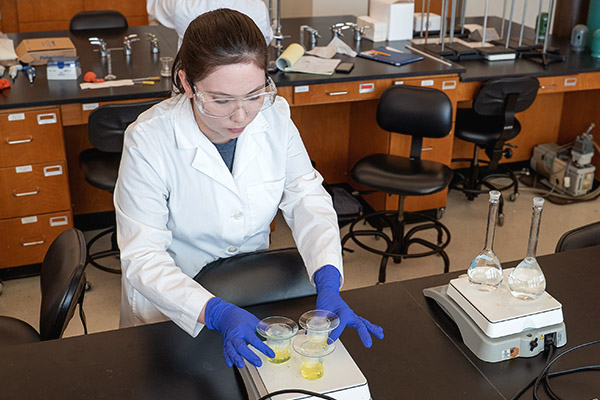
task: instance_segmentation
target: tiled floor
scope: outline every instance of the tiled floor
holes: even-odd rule
[[[447,250],[451,263],[451,270],[465,270],[472,259],[483,247],[487,219],[488,203],[487,195],[482,195],[470,203],[460,192],[451,192],[442,221],[452,233],[452,240]],[[120,276],[104,272],[90,267],[87,272],[92,289],[86,293],[84,306],[90,333],[118,328],[120,293]],[[559,206],[546,201],[543,213],[537,255],[552,253],[559,238],[565,231],[600,219],[600,200]],[[505,225],[497,228],[494,249],[501,261],[517,260],[524,257],[528,240],[533,193],[524,190],[515,203],[505,202]],[[38,323],[40,298],[38,277],[4,281],[4,289],[0,297],[0,315],[8,315],[23,319],[37,327]],[[345,281],[344,290],[376,284],[380,258],[361,249],[352,253],[344,253]],[[440,257],[433,256],[425,258],[406,260],[399,264],[388,263],[388,282],[409,279],[443,272],[443,263]],[[290,233],[282,218],[278,216],[276,229],[272,239],[272,248],[289,246],[293,244]],[[80,320],[75,315],[64,336],[80,335],[82,331]],[[358,248],[352,244],[347,244],[352,248]],[[86,237],[90,237],[91,232],[87,232]]]

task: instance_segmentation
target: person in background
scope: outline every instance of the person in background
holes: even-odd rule
[[[227,365],[242,367],[245,359],[259,367],[261,359],[248,348],[248,342],[268,357],[274,357],[273,351],[257,338],[255,330],[259,321],[254,315],[211,294],[193,279],[205,265],[217,259],[268,248],[271,222],[280,208],[291,231],[317,293],[316,308],[332,311],[340,317],[340,325],[330,336],[336,340],[346,326],[356,329],[366,347],[372,346],[372,336],[383,338],[383,329],[356,315],[340,296],[343,274],[339,229],[331,198],[323,187],[321,175],[313,168],[298,131],[290,117],[290,109],[285,99],[276,96],[277,89],[266,73],[267,45],[257,25],[246,15],[231,9],[220,9],[202,14],[190,23],[174,62],[172,77],[179,94],[161,102],[142,114],[125,132],[123,152],[114,197],[122,271],[121,328],[170,319],[194,337],[205,326],[222,334],[224,345],[223,352]]]
[[[265,4],[262,0],[147,0],[147,12],[150,18],[154,19],[164,26],[176,30],[178,37],[178,47],[180,47],[185,32],[190,22],[203,13],[220,8],[227,8],[236,10],[245,14],[252,18],[261,31],[268,46],[273,38],[273,33],[268,10]]]

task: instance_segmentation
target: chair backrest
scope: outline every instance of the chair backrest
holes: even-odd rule
[[[385,90],[381,96],[378,105],[376,115],[377,122],[380,127],[387,131],[404,134],[412,136],[410,159],[420,158],[422,147],[422,138],[443,138],[451,132],[452,126],[452,103],[445,93],[436,89],[413,86],[400,86],[391,87]]]
[[[161,100],[154,100],[145,102],[131,103],[121,103],[104,105],[96,109],[89,115],[88,122],[88,134],[91,144],[100,151],[118,153],[122,152],[123,144],[123,135],[127,127],[136,120],[140,114],[159,102]]]
[[[507,108],[507,102],[510,95],[514,96],[515,100],[513,109],[508,111],[515,113],[524,111],[532,105],[536,98],[539,87],[539,82],[537,78],[533,77],[520,77],[518,78],[503,78],[490,80],[482,84],[475,97],[473,103],[473,108],[476,113],[486,116],[503,116]]]
[[[98,10],[96,11],[83,11],[74,15],[70,21],[70,25],[69,29],[74,32],[78,31],[82,31],[106,29],[125,29],[129,26],[126,17],[118,11],[114,10]]]
[[[241,307],[296,298],[316,294],[315,288],[309,280],[303,260],[295,248],[259,251],[217,260],[204,267],[194,279],[213,294]]]
[[[381,96],[378,104],[376,118],[380,127],[387,131],[415,136],[434,138],[441,138],[447,136],[452,128],[452,106],[451,102],[445,93],[439,90],[414,86],[404,86],[400,85],[387,88]]]
[[[556,253],[569,250],[598,245],[600,245],[600,221],[598,221],[569,231],[562,235],[557,243],[555,251]]]
[[[73,315],[78,302],[82,307],[84,289],[86,281],[84,270],[86,259],[86,243],[82,232],[73,228],[64,231],[53,241],[46,254],[42,264],[40,281],[42,297],[40,315],[40,336],[42,340],[48,340],[60,338]]]

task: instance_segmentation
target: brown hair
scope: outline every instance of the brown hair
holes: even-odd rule
[[[233,9],[222,8],[202,14],[191,22],[185,32],[181,46],[175,58],[172,70],[172,81],[181,94],[184,90],[178,75],[179,70],[184,70],[193,90],[193,83],[204,78],[216,68],[220,66],[239,63],[253,63],[260,68],[266,71],[267,65],[268,51],[264,36],[258,27],[250,17]]]

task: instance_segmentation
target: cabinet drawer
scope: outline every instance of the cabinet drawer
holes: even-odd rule
[[[73,226],[71,212],[62,212],[45,214],[20,218],[16,218],[0,220],[0,255],[0,268],[4,268],[38,263],[42,262],[46,252],[49,246],[58,235],[65,230]]]
[[[294,105],[302,105],[332,103],[378,99],[386,87],[389,81],[383,82],[379,80],[373,80],[369,81],[362,81],[320,84],[297,86],[294,87],[293,100]]]
[[[450,96],[450,94],[456,92],[458,86],[459,78],[456,76],[448,76],[444,77],[426,77],[415,79],[392,79],[392,85],[405,85],[426,87],[433,88],[444,91]]]
[[[540,85],[539,89],[538,94],[550,93],[559,92],[565,92],[578,90],[582,90],[579,75],[572,75],[566,76],[565,75],[561,76],[543,77],[538,78]]]
[[[0,113],[0,167],[12,166],[58,160],[65,160],[65,154],[61,123],[58,108],[38,110],[7,112]]]
[[[67,172],[65,162],[37,164],[14,167],[0,168],[0,218],[7,218],[38,214],[71,209]]]

